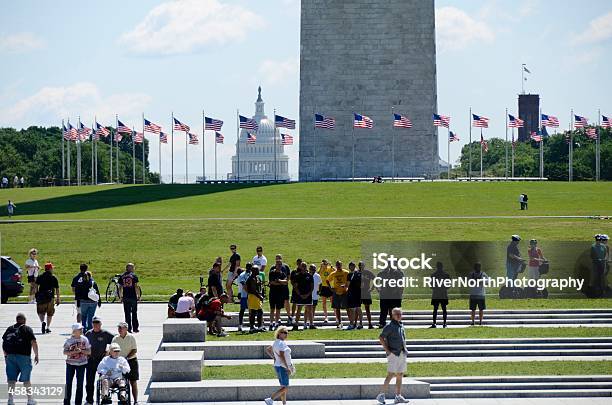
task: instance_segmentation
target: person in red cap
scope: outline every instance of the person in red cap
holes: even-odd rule
[[[45,271],[36,278],[37,291],[35,296],[37,307],[37,313],[41,322],[41,328],[42,334],[49,333],[51,332],[50,328],[55,309],[54,304],[59,306],[60,302],[59,283],[57,278],[53,273],[54,266],[51,262],[45,263]]]

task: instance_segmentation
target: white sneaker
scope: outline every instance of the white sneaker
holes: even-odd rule
[[[385,394],[384,393],[380,393],[376,398],[376,399],[380,405],[385,404],[386,402]]]
[[[396,395],[395,398],[394,403],[397,404],[403,403],[407,403],[410,402],[401,395]]]
[[[271,398],[266,398],[264,401],[266,405],[273,405],[273,401],[274,402]]]

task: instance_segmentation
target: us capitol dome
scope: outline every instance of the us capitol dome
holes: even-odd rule
[[[275,126],[273,120],[267,117],[264,110],[264,102],[261,96],[261,86],[258,89],[258,97],[255,103],[255,113],[251,118],[257,122],[259,128],[256,132],[244,129],[240,130],[239,137],[236,146],[236,153],[232,158],[232,173],[228,173],[228,179],[233,180],[275,180],[285,181],[289,180],[288,167],[288,156],[284,154],[284,149],[281,138],[279,129],[274,130]],[[255,133],[256,137],[255,143],[251,144],[247,143],[248,133]],[[276,160],[274,151],[275,145],[275,137],[276,139]],[[275,159],[277,169],[275,174]]]

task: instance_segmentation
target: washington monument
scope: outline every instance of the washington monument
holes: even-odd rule
[[[435,26],[434,0],[301,0],[300,112],[300,156],[299,175],[300,181],[313,181],[329,178],[371,177],[376,176],[396,177],[435,176],[438,171],[438,137],[431,118],[437,109]],[[314,113],[336,118],[335,130],[314,128]],[[353,128],[353,113],[366,115],[374,121],[373,129]],[[393,112],[411,119],[413,127],[408,129],[393,127]]]

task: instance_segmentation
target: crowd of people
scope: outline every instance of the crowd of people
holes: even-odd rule
[[[23,188],[25,184],[25,178],[22,176],[15,175],[13,178],[13,188]],[[10,186],[9,182],[9,178],[5,175],[3,175],[0,184],[0,188],[9,188]]]

